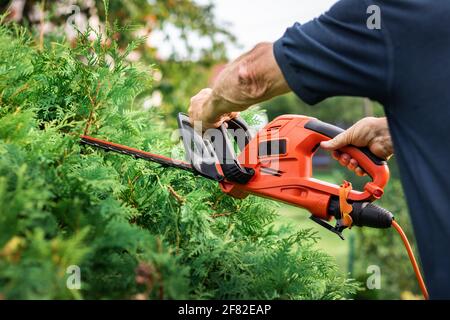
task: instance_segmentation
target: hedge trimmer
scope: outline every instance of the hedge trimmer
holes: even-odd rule
[[[253,136],[244,121],[238,118],[229,121],[217,129],[207,130],[202,136],[191,125],[187,115],[180,113],[178,119],[180,133],[186,153],[187,162],[174,159],[87,136],[80,137],[82,143],[107,150],[121,153],[158,163],[162,165],[190,171],[194,173],[218,182],[222,191],[236,198],[244,198],[250,194],[265,197],[307,209],[312,214],[311,219],[343,239],[342,231],[353,226],[366,226],[376,228],[389,228],[393,226],[401,236],[406,248],[424,297],[429,298],[424,282],[408,241],[400,226],[395,222],[392,213],[372,203],[383,196],[383,190],[389,179],[389,170],[386,162],[376,156],[367,148],[360,148],[353,146],[347,146],[339,150],[350,155],[371,178],[365,185],[362,191],[352,190],[352,184],[346,181],[340,186],[313,178],[312,159],[321,142],[333,138],[344,130],[307,116],[293,115],[284,115],[275,119]],[[337,221],[334,226],[328,222],[333,218]]]

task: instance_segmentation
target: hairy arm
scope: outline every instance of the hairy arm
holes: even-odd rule
[[[195,96],[191,99],[191,103],[189,109],[189,114],[192,122],[197,121],[202,121],[204,130],[210,127],[217,127],[224,121],[235,116],[240,111],[244,110],[250,106],[290,91],[281,71],[276,62],[273,52],[273,43],[260,43],[253,49],[229,64],[220,74],[214,84],[213,88],[207,88],[202,90]]]

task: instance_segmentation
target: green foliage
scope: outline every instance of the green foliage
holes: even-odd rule
[[[158,113],[145,111],[137,105],[135,98],[151,84],[151,70],[142,66],[124,62],[125,53],[109,38],[113,31],[90,42],[88,32],[79,34],[77,44],[72,47],[64,42],[47,42],[42,49],[37,48],[24,29],[2,23],[0,30],[0,219],[0,295],[10,299],[148,298],[153,299],[204,298],[336,299],[344,298],[355,291],[357,285],[340,274],[330,257],[314,248],[315,236],[310,230],[276,229],[271,225],[276,216],[269,201],[250,197],[244,200],[237,200],[223,195],[215,183],[173,169],[80,145],[78,136],[84,132],[103,138],[168,155],[180,145],[169,140],[171,133]],[[67,267],[78,264],[81,271],[81,290],[71,290],[66,287]]]
[[[154,92],[160,93],[162,100],[161,107],[165,113],[172,116],[183,110],[186,102],[195,93],[202,89],[211,77],[211,67],[218,63],[223,64],[226,60],[225,43],[235,44],[236,38],[229,32],[226,24],[218,23],[214,15],[214,3],[202,4],[192,0],[157,0],[153,1],[143,0],[131,0],[125,1],[111,0],[104,2],[103,0],[87,1],[80,0],[60,1],[27,0],[19,22],[23,25],[28,26],[35,38],[39,38],[42,26],[40,19],[36,19],[36,8],[41,8],[44,3],[45,14],[44,21],[55,28],[43,39],[47,44],[52,41],[58,41],[66,36],[67,26],[75,20],[76,13],[88,19],[97,20],[107,12],[106,23],[101,23],[100,28],[113,26],[115,31],[111,36],[115,40],[112,44],[122,50],[130,48],[129,44],[133,42],[134,54],[140,55],[140,60],[148,64],[158,64],[157,73],[162,75],[162,79],[159,75],[153,86]],[[172,47],[170,56],[165,58],[164,64],[160,64],[161,58],[157,48],[138,38],[143,35],[151,38],[158,33],[164,35],[164,44],[168,47]],[[147,99],[153,92],[149,90],[142,90],[138,100]],[[204,45],[200,48],[193,46],[193,39],[200,39]],[[176,121],[170,116],[166,124],[172,127],[176,127]],[[0,3],[0,11],[4,12],[9,8],[7,4]],[[76,25],[83,30],[83,24]],[[95,30],[87,30],[94,34]],[[117,21],[121,24],[119,28]]]

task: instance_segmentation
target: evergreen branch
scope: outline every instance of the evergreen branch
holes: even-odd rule
[[[233,212],[226,212],[224,213],[220,213],[212,214],[211,217],[213,218],[224,217],[229,216],[233,214]]]
[[[186,200],[175,191],[172,186],[169,185],[167,188],[172,196],[174,196],[179,203],[182,204],[186,201]]]
[[[18,95],[29,88],[29,83],[25,83],[25,84],[18,88],[9,98],[9,100],[12,100],[13,99]]]
[[[91,105],[91,109],[86,124],[84,131],[84,135],[87,135],[92,124],[95,113],[96,110],[98,106],[97,102],[97,98],[99,93],[100,87],[100,81],[97,82],[97,83],[95,96],[93,98],[90,92],[88,93],[88,97],[90,101]]]
[[[213,210],[216,210],[218,205],[222,200],[225,195],[226,194],[220,194],[216,199],[213,204],[212,207]]]

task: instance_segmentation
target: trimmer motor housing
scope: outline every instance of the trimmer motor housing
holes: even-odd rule
[[[233,197],[242,198],[252,194],[280,201],[304,208],[311,212],[313,220],[341,236],[342,226],[333,227],[326,223],[333,217],[339,220],[341,216],[339,205],[339,194],[340,186],[313,178],[312,158],[322,142],[331,139],[344,130],[311,117],[296,115],[287,115],[279,116],[254,135],[242,119],[232,119],[218,129],[208,130],[201,136],[192,126],[187,115],[180,114],[178,119],[188,159],[197,173],[218,181],[222,190]],[[371,177],[372,181],[366,183],[362,191],[351,190],[346,200],[354,207],[351,215],[356,226],[369,226],[377,228],[389,228],[393,218],[389,212],[370,203],[383,195],[383,189],[389,179],[389,171],[386,161],[377,157],[366,148],[360,148],[353,146],[347,146],[339,150],[348,154],[358,161],[360,167]]]

